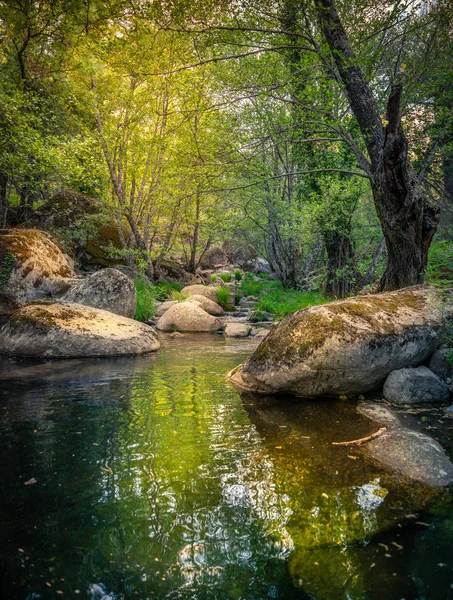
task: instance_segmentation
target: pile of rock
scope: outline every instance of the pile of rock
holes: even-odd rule
[[[157,350],[160,345],[155,331],[150,327],[132,320],[136,309],[136,295],[134,283],[120,271],[111,268],[96,272],[87,278],[76,277],[73,262],[55,238],[46,232],[37,230],[13,229],[0,231],[0,314],[5,320],[0,329],[0,353],[19,356],[48,357],[114,356],[129,354],[138,354]]]

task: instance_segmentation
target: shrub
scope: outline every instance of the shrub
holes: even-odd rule
[[[235,270],[234,275],[236,281],[241,281],[243,276],[240,270]]]
[[[230,282],[232,277],[231,273],[223,273],[219,275],[221,276],[219,277],[224,281],[222,282],[228,283]]]
[[[151,319],[155,313],[154,305],[155,295],[155,288],[152,284],[141,279],[136,279],[134,282],[136,290],[137,302],[136,312],[134,318],[139,321],[145,322]]]
[[[230,294],[228,289],[220,285],[217,289],[217,302],[221,307],[225,309],[230,308]]]
[[[182,302],[186,300],[189,296],[189,294],[184,293],[175,289],[173,289],[171,293],[171,300],[179,302]]]

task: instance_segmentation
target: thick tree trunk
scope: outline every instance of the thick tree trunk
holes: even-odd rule
[[[430,206],[422,191],[408,158],[407,140],[404,135],[401,122],[401,96],[402,88],[400,84],[393,85],[388,102],[385,128],[380,116],[375,99],[355,56],[334,4],[334,0],[317,0],[316,6],[323,34],[327,42],[348,96],[349,103],[361,130],[370,157],[369,174],[376,209],[387,245],[388,259],[387,267],[380,285],[381,290],[389,291],[416,284],[423,283],[429,246],[436,230],[439,218],[438,210]]]
[[[349,236],[336,232],[327,232],[324,236],[324,240],[328,257],[327,274],[327,279],[325,289],[326,295],[331,297],[342,298],[346,297],[354,289],[354,250]]]

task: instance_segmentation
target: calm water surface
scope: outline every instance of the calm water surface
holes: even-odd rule
[[[130,599],[256,600],[279,599],[453,599],[453,507],[447,492],[434,502],[429,511],[420,511],[432,494],[426,487],[401,479],[368,460],[359,447],[333,447],[330,442],[357,438],[376,430],[376,424],[359,415],[351,403],[332,401],[297,402],[288,398],[241,398],[226,381],[226,373],[251,353],[252,343],[213,336],[188,336],[178,339],[167,338],[160,353],[136,358],[35,363],[4,361],[0,379],[0,581],[2,598],[30,600],[39,598]]]

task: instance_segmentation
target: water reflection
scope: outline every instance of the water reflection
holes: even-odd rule
[[[226,341],[217,336],[188,336],[165,343],[162,352],[146,357],[101,361],[63,361],[56,363],[6,365],[0,387],[0,476],[3,483],[0,522],[2,574],[1,589],[4,598],[53,597],[62,591],[65,597],[128,599],[132,598],[257,599],[272,598],[371,598],[368,581],[381,586],[389,574],[385,549],[370,541],[376,532],[399,523],[408,511],[422,503],[427,489],[398,479],[367,461],[357,449],[332,447],[331,442],[367,434],[371,423],[348,404],[336,402],[296,403],[283,399],[261,403],[249,398],[241,399],[224,377],[251,350],[241,341]],[[387,594],[388,598],[410,597],[414,587],[409,570],[398,563],[401,596]],[[37,483],[24,485],[33,477]]]

